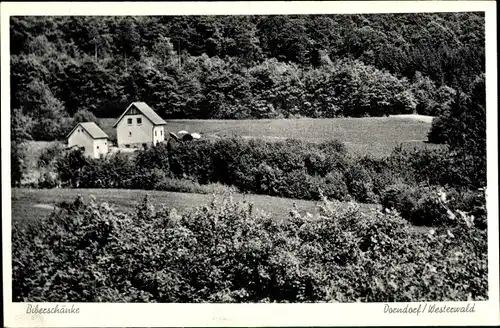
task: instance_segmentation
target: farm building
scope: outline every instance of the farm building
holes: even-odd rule
[[[75,146],[83,148],[85,154],[94,158],[99,158],[101,154],[107,154],[108,150],[108,135],[102,130],[93,122],[84,122],[76,125],[68,135],[67,138],[69,147],[73,147]]]
[[[153,109],[143,102],[133,102],[118,119],[113,126],[117,132],[117,145],[121,148],[136,148],[145,147],[156,144],[165,140],[165,135],[164,126],[166,123]]]

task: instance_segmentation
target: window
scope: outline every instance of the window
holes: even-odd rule
[[[99,149],[99,146],[97,146],[97,149]]]
[[[132,136],[132,132],[129,132],[129,137]]]
[[[160,130],[160,135],[162,135],[163,130]]]
[[[125,145],[126,148],[130,148],[130,145],[129,144],[125,144]]]
[[[138,125],[142,124],[142,118],[137,118],[137,123]]]
[[[104,142],[104,145],[107,145],[107,142]]]
[[[157,131],[155,129],[155,136],[157,136]]]
[[[132,118],[128,118],[127,120],[127,124],[130,125],[132,124]]]

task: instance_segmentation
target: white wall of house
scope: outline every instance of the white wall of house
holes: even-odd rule
[[[128,147],[133,148],[133,147],[142,148],[143,144],[147,144],[149,146],[165,140],[164,131],[163,126],[155,126],[142,114],[136,114],[132,115],[125,115],[116,127],[117,133],[117,143],[120,148]]]
[[[93,148],[95,158],[99,158],[101,154],[104,155],[108,153],[108,140],[106,139],[95,139],[94,142],[94,150]]]
[[[154,132],[153,137],[153,143],[156,144],[165,140],[165,137],[164,126],[162,125],[158,126],[155,126],[153,132]]]
[[[73,132],[68,138],[68,146],[71,147],[76,146],[80,147],[84,147],[84,154],[91,157],[95,158],[99,158],[100,154],[106,154],[108,151],[107,139],[93,139],[83,128],[79,126]]]
[[[140,114],[134,115],[125,115],[116,127],[117,131],[117,141],[118,147],[126,147],[127,144],[130,147],[140,147],[144,143],[152,143],[153,141],[152,137],[153,125],[144,115]]]

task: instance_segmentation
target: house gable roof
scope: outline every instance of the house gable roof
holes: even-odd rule
[[[133,102],[133,103],[129,105],[127,109],[124,112],[118,119],[113,126],[115,129],[118,124],[129,111],[132,107],[134,107],[138,109],[153,125],[165,125],[166,123],[154,110],[145,103],[143,102]]]
[[[67,136],[66,138],[70,138],[69,137],[78,127],[82,127],[93,139],[99,139],[108,138],[108,136],[96,123],[92,122],[81,122],[83,123],[78,123],[71,131]]]

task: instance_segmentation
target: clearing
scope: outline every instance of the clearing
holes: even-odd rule
[[[153,204],[157,206],[162,205],[175,208],[181,213],[193,208],[208,204],[212,201],[214,195],[157,191],[114,189],[34,189],[12,188],[12,221],[32,222],[50,214],[55,204],[64,201],[73,201],[79,194],[87,201],[92,194],[98,202],[106,202],[113,207],[124,212],[132,211],[139,202],[147,195]],[[255,209],[260,209],[275,216],[287,216],[295,203],[301,213],[318,213],[318,202],[249,194],[232,194],[233,200],[238,201],[245,200],[254,204]],[[358,204],[363,211],[369,211],[377,209],[379,205],[369,204]],[[223,196],[218,194],[215,201],[221,201]]]
[[[388,155],[399,144],[421,147],[439,147],[436,145],[426,144],[427,134],[431,126],[432,117],[417,115],[396,115],[387,117],[349,118],[315,119],[310,118],[292,119],[229,120],[167,120],[166,131],[175,133],[181,130],[200,133],[204,138],[220,138],[234,136],[240,136],[246,138],[260,138],[268,140],[280,140],[290,138],[318,142],[335,139],[345,143],[349,151],[362,155],[369,154],[378,157]],[[117,119],[111,118],[100,119],[99,124],[104,131],[112,137],[116,135],[116,131],[111,127]]]

